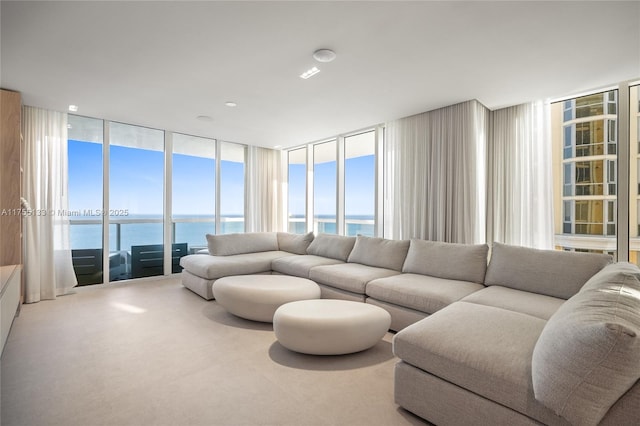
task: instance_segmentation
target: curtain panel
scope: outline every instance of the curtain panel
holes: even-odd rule
[[[22,112],[22,129],[25,149],[24,158],[25,256],[25,302],[31,303],[56,297],[68,293],[77,283],[73,268],[70,244],[68,212],[67,119],[67,114],[24,106]]]
[[[284,226],[284,177],[282,155],[281,151],[253,146],[249,146],[247,164],[247,193],[245,210],[246,214],[246,232],[260,232],[281,231]]]
[[[489,139],[488,158],[487,203],[487,241],[490,243],[494,241],[543,249],[553,249],[553,195],[551,141],[548,104],[537,102],[496,110],[491,113],[491,135]]]
[[[487,108],[474,100],[386,123],[385,146],[385,216],[384,233],[386,238],[403,239],[413,238],[460,243],[485,243],[486,216],[485,193],[486,184],[485,163],[489,114]]]

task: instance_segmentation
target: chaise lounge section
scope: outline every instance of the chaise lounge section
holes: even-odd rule
[[[180,265],[183,269],[182,274],[182,284],[187,288],[207,300],[213,300],[212,286],[217,279],[228,276],[256,274],[272,274],[272,262],[276,259],[294,255],[305,251],[310,242],[309,234],[301,236],[285,233],[266,233],[243,233],[220,235],[207,234],[208,253],[189,255],[181,258]]]

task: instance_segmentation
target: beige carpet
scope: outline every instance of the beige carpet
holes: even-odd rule
[[[424,425],[420,419],[398,407],[393,401],[393,368],[396,361],[391,352],[391,333],[370,350],[351,355],[323,357],[297,354],[287,350],[276,341],[271,325],[242,320],[229,314],[214,301],[207,302],[181,286],[179,278],[167,278],[78,288],[75,294],[31,305],[23,305],[21,314],[15,321],[1,361],[1,422],[3,426],[78,425]]]

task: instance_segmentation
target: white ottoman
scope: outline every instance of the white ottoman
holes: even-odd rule
[[[277,339],[284,347],[297,352],[318,355],[338,355],[362,351],[375,345],[388,331],[391,321],[390,314],[382,308],[368,304],[342,300],[323,299],[292,302],[281,306],[276,311],[273,318],[274,331]]]
[[[320,288],[314,281],[303,278],[281,275],[240,275],[220,278],[214,282],[212,289],[215,300],[229,312],[237,316],[247,319],[264,322],[272,322],[274,312],[281,305],[289,302],[310,299],[316,299],[320,297]]]

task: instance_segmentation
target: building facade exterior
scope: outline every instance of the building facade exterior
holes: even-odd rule
[[[629,245],[629,260],[637,264],[639,260],[640,245],[639,228],[640,181],[638,177],[640,158],[640,140],[638,134],[638,122],[640,118],[640,107],[638,99],[638,85],[630,88],[629,158],[622,154],[619,145],[619,132],[627,129],[621,129],[618,117],[619,113],[618,90],[606,91],[557,102],[551,105],[554,181],[555,247],[561,250],[603,252],[617,256],[617,235],[621,230],[617,227],[619,187],[620,176],[618,166],[620,161],[629,161],[629,217],[630,227],[628,231]]]

